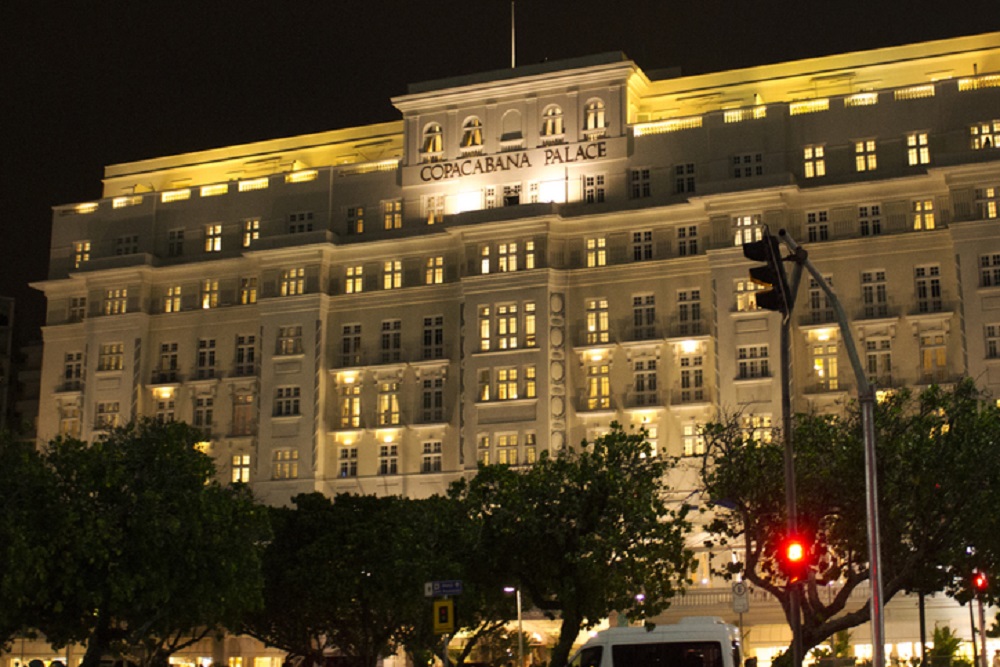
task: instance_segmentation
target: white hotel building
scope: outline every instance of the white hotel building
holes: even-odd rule
[[[1000,32],[688,77],[651,75],[617,53],[416,84],[392,100],[402,120],[107,166],[100,200],[55,207],[49,277],[36,285],[47,297],[39,436],[91,436],[139,415],[188,421],[205,429],[205,446],[226,479],[248,481],[262,500],[279,504],[308,491],[429,496],[475,470],[479,461],[529,465],[540,453],[601,434],[612,421],[647,426],[660,452],[683,457],[699,454],[698,426],[725,411],[743,410],[749,428],[765,429],[780,417],[779,315],[757,308],[740,243],[783,228],[805,245],[842,300],[867,371],[881,389],[949,382],[968,375],[1000,395]],[[839,411],[856,388],[838,328],[824,296],[806,279],[793,317],[794,409]],[[726,613],[728,602],[699,607],[697,590],[676,606],[680,613]],[[680,497],[693,490],[691,457],[675,483]],[[704,575],[704,595],[729,594]],[[773,604],[756,621],[781,623]],[[894,630],[891,605],[888,641],[904,641]],[[915,641],[915,623],[906,622],[906,641]]]

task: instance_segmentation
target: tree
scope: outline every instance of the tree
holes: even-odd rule
[[[430,600],[424,597],[424,583],[430,579],[451,578],[457,571],[450,558],[457,546],[452,538],[461,527],[452,502],[440,497],[418,500],[390,497],[339,495],[332,501],[319,493],[299,495],[293,500],[295,507],[274,510],[275,537],[264,554],[265,607],[248,618],[243,631],[312,664],[321,664],[325,650],[336,650],[358,667],[374,667],[380,657],[390,655],[405,643],[415,652],[434,644],[429,629],[432,614]]]
[[[116,429],[91,444],[70,439],[51,442],[45,457],[55,477],[54,492],[66,530],[53,536],[55,557],[45,584],[52,592],[40,626],[53,646],[86,641],[83,667],[96,667],[104,654],[123,655],[141,664],[166,665],[170,654],[197,641],[222,625],[234,628],[242,614],[260,604],[259,547],[267,537],[266,515],[244,488],[218,485],[211,459],[194,446],[203,437],[200,431],[180,423],[162,424],[145,419]]]
[[[714,515],[706,524],[713,537],[706,546],[728,546],[743,554],[742,562],[726,562],[717,570],[728,577],[741,572],[744,578],[775,596],[790,620],[790,597],[801,589],[803,649],[808,650],[835,633],[869,621],[870,604],[849,608],[850,593],[869,578],[862,432],[859,411],[853,406],[845,416],[796,415],[793,423],[799,532],[809,536],[812,571],[801,587],[789,586],[774,557],[786,526],[783,477],[783,447],[776,442],[746,437],[735,418],[707,426],[704,433],[707,449],[702,470],[702,490]],[[998,561],[994,512],[999,501],[1000,457],[996,457],[995,444],[1000,438],[1000,412],[967,379],[948,392],[934,386],[916,396],[903,389],[875,407],[884,602],[903,591],[959,593],[969,573],[968,545],[976,545],[977,565],[984,569]],[[820,595],[823,589],[836,591],[834,595]],[[827,589],[827,583],[837,583],[839,588]]]
[[[615,422],[608,434],[576,449],[568,447],[554,456],[543,454],[535,465],[520,471],[501,465],[481,466],[477,475],[467,483],[457,483],[451,494],[463,501],[481,536],[480,553],[489,554],[487,567],[518,582],[530,602],[545,612],[561,612],[560,638],[552,653],[551,667],[564,667],[573,643],[582,628],[593,626],[613,610],[636,617],[650,617],[663,609],[682,588],[694,556],[684,545],[684,537],[690,526],[686,519],[687,508],[670,509],[665,502],[666,476],[673,462],[654,455],[643,430],[627,432]]]

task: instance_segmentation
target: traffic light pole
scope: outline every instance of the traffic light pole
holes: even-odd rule
[[[798,267],[805,267],[826,295],[834,309],[846,350],[856,378],[861,412],[865,459],[866,505],[867,509],[871,596],[871,618],[873,653],[873,667],[885,667],[885,649],[884,609],[878,509],[877,474],[875,449],[874,410],[875,396],[860,360],[846,315],[837,297],[822,275],[808,259],[808,254],[782,229],[778,233],[779,239],[792,251],[792,256]],[[786,315],[782,330],[782,364],[786,363],[785,358],[790,316]],[[796,611],[792,628],[796,640],[801,641],[801,633],[796,631],[796,626],[799,622],[798,607],[798,591],[791,597]],[[794,664],[798,667],[802,659],[801,646]],[[785,413],[785,419],[789,420],[790,407]],[[786,452],[786,473],[787,477],[788,456]],[[782,392],[788,391],[786,381]],[[790,447],[790,441],[786,440],[786,447]],[[793,287],[798,287],[797,278]]]

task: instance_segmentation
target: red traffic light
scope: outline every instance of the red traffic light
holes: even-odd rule
[[[811,565],[808,546],[804,540],[796,536],[792,536],[784,539],[779,546],[777,557],[782,570],[788,579],[789,584],[806,580]]]
[[[979,572],[978,571],[973,573],[972,583],[973,587],[978,593],[986,590],[988,586],[988,579],[985,573]]]
[[[802,561],[805,557],[805,547],[800,541],[792,540],[785,544],[785,558],[790,563],[796,563]]]

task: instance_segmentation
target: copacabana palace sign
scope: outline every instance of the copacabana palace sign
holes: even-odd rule
[[[452,161],[419,164],[407,169],[406,184],[415,185],[450,181],[470,177],[503,174],[511,175],[536,168],[585,166],[598,161],[625,157],[625,138],[615,138],[575,144],[553,145],[526,151],[514,151],[491,155],[478,155]]]

